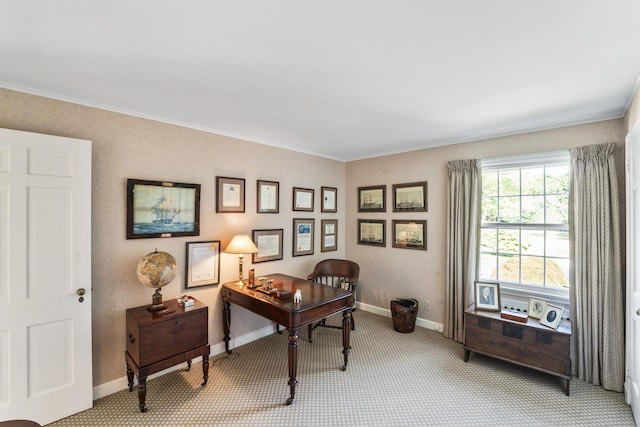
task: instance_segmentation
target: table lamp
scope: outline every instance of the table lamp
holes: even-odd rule
[[[225,253],[238,254],[239,262],[239,277],[238,286],[243,286],[243,258],[244,254],[250,254],[258,252],[258,249],[254,243],[248,235],[244,234],[239,234],[234,236],[230,242],[224,250]]]

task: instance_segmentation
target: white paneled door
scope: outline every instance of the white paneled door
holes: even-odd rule
[[[0,129],[0,421],[14,419],[31,419],[43,425],[92,407],[91,295],[91,142],[87,141],[4,129]]]
[[[640,124],[638,124],[626,138],[626,190],[627,260],[626,264],[627,272],[627,309],[626,342],[626,368],[625,391],[627,403],[631,405],[636,424],[640,423],[640,249],[640,228],[637,221],[640,216]]]

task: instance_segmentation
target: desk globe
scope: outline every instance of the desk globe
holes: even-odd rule
[[[160,292],[160,288],[170,283],[175,277],[177,273],[177,264],[175,258],[168,253],[156,251],[157,250],[148,254],[141,258],[137,265],[136,272],[139,281],[144,285],[151,288],[155,288],[156,290],[152,297],[152,305],[146,308],[153,313],[167,308],[162,301],[162,295]]]

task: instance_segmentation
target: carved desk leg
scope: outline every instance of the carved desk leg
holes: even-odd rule
[[[290,398],[286,400],[286,405],[290,405],[293,401],[295,396],[295,388],[298,382],[297,379],[298,346],[298,340],[299,338],[297,329],[289,331],[289,335],[288,342],[289,340],[288,351],[288,363],[290,380],[289,380],[288,384],[290,387]]]
[[[146,399],[146,382],[147,378],[146,377],[140,378],[139,376],[138,381],[138,395],[139,405],[140,411],[144,413],[147,410],[145,405]]]
[[[130,393],[133,389],[134,374],[133,370],[130,367],[128,363],[127,364],[126,369],[128,381],[128,390]]]
[[[203,381],[202,386],[206,385],[208,381],[209,361],[209,355],[208,353],[203,355],[203,365],[202,363],[203,369]]]
[[[343,323],[342,327],[343,335],[343,350],[342,352],[344,356],[344,364],[341,369],[344,371],[346,370],[348,362],[348,358],[350,351],[350,343],[351,321],[352,321],[351,316],[351,310],[349,309],[343,312]]]
[[[223,300],[223,325],[224,337],[223,339],[225,343],[225,350],[227,354],[231,354],[231,351],[229,350],[230,332],[230,302]]]

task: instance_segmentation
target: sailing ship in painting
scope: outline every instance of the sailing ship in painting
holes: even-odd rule
[[[172,223],[174,219],[180,212],[180,208],[176,205],[173,197],[169,197],[161,196],[157,201],[155,205],[150,208],[156,217],[157,218],[151,222],[157,224],[162,224],[167,225]]]

